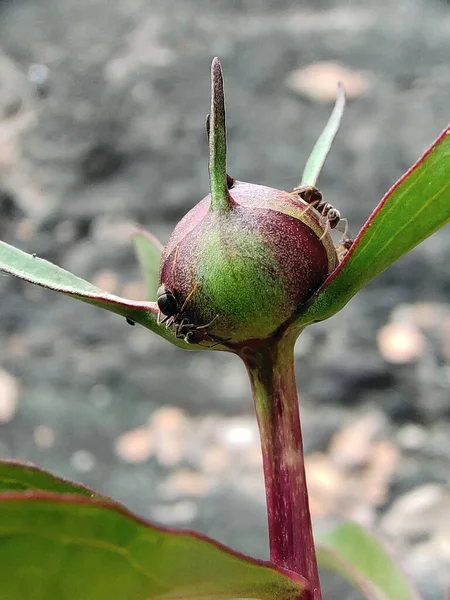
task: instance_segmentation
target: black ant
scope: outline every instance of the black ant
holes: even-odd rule
[[[193,324],[186,323],[184,319],[176,328],[176,337],[183,338],[186,343],[202,345],[201,342],[206,341],[213,342],[213,345],[208,347],[212,348],[225,342],[226,340],[207,332],[206,329],[217,319],[217,314],[208,324],[200,326],[196,326]]]
[[[308,204],[314,207],[326,220],[327,226],[331,229],[335,229],[338,224],[342,219],[339,211],[334,208],[332,204],[324,201],[322,194],[315,186],[307,185],[300,185],[294,188],[293,193],[298,195]]]
[[[342,218],[340,212],[330,203],[324,200],[322,194],[315,186],[302,184],[294,188],[292,193],[297,195],[309,205],[315,208],[325,220],[324,236],[330,229],[336,229],[339,223],[345,223],[344,229],[339,229],[343,234],[338,246],[336,248],[340,262],[344,258],[354,241],[348,230],[348,220]]]
[[[217,314],[208,324],[197,326],[182,317],[186,306],[199,285],[197,283],[180,307],[179,303],[173,291],[162,284],[157,291],[157,302],[159,310],[158,319],[158,324],[165,323],[167,328],[171,327],[175,333],[177,338],[182,339],[189,344],[196,344],[201,345],[201,341],[208,341],[215,342],[214,346],[221,344],[224,340],[207,332],[207,328],[217,319]],[[165,315],[162,319],[160,315]]]
[[[339,242],[339,244],[335,247],[339,262],[343,262],[342,261],[348,253],[348,252],[353,244],[354,240],[353,238],[347,235],[348,236],[343,236]]]

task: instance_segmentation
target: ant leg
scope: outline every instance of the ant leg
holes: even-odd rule
[[[344,230],[340,229],[338,230],[342,232],[342,236],[339,242],[339,244],[343,246],[348,249],[350,248],[354,241],[354,240],[353,236],[349,233],[349,229],[348,220],[345,218],[340,221],[344,223]]]
[[[324,231],[322,235],[319,239],[321,240],[329,233],[331,228],[330,222],[327,218],[326,223],[324,229]]]
[[[187,331],[193,330],[197,330],[198,328],[192,323],[187,323],[187,321],[186,319],[182,319],[184,320],[177,326],[179,330],[189,330]]]
[[[216,342],[211,346],[209,346],[209,348],[213,348],[217,346],[218,345],[222,345],[231,340],[231,338],[229,338],[223,339],[218,337],[211,334],[207,334],[208,337],[211,341]]]
[[[182,319],[181,322],[177,322],[175,318],[174,317],[173,324],[173,329],[176,337],[178,338],[182,338],[184,337],[184,333],[182,331],[182,327],[184,327],[185,323],[185,319]]]
[[[346,238],[349,236],[348,229],[349,231],[348,220],[345,218],[341,218],[339,222],[340,225],[341,223],[345,226],[342,228],[341,226],[337,227],[336,226],[336,230],[341,232],[342,234],[342,239]]]
[[[167,320],[161,321],[166,323],[166,328],[169,328],[174,324],[175,320],[173,316],[167,317]]]
[[[308,203],[308,204],[304,209],[302,212],[302,214],[305,214],[313,208],[315,208],[319,201],[313,201],[315,202]]]
[[[203,347],[206,347],[210,349],[214,348],[219,345],[221,345],[221,342],[216,342],[211,345],[209,345],[207,346],[203,344]],[[198,345],[202,345],[201,343]]]
[[[209,338],[209,341],[214,342],[212,345],[209,345],[203,344],[200,342],[197,344],[203,347],[211,349],[214,348],[219,345],[223,345],[221,344],[227,340],[220,340],[216,338],[209,335],[206,336]]]
[[[157,320],[157,324],[160,325],[161,325],[167,322],[167,321],[170,317],[166,315],[165,314],[163,318],[161,318],[162,314],[160,310],[158,312]]]
[[[208,328],[218,317],[220,315],[216,315],[210,322],[204,325],[195,327],[196,330],[200,330]]]

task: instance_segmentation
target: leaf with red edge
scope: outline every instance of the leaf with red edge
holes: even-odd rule
[[[64,294],[93,305],[107,310],[125,317],[132,322],[138,323],[149,329],[178,346],[187,349],[192,349],[184,340],[176,338],[171,330],[157,324],[158,307],[155,302],[129,300],[103,291],[86,281],[63,269],[43,259],[26,253],[0,240],[0,270],[15,276],[21,279]]]
[[[57,477],[34,465],[11,460],[0,460],[0,493],[16,491],[46,491],[58,493],[72,494],[77,494],[91,498],[100,496],[91,490],[79,484]]]
[[[368,600],[420,600],[418,593],[414,590],[401,570],[379,540],[367,531],[355,523],[345,523],[338,526],[326,534],[319,537],[316,547],[318,562],[320,566],[341,576],[362,592]]]
[[[304,579],[267,563],[246,557],[202,536],[189,532],[177,532],[154,526],[134,516],[123,508],[110,502],[78,496],[59,495],[42,492],[0,493],[0,596],[6,600],[127,600],[171,600],[242,598],[260,598],[264,600],[293,600],[307,597],[307,585]]]
[[[371,215],[359,234],[345,259],[329,277],[321,288],[299,312],[297,324],[302,327],[310,323],[328,318],[343,308],[348,301],[365,285],[390,265],[440,228],[450,221],[450,127],[448,127],[418,161],[388,192]]]

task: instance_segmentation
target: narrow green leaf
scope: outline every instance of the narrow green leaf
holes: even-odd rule
[[[235,204],[230,195],[228,188],[228,179],[226,170],[227,152],[226,130],[225,105],[222,70],[219,59],[217,57],[213,59],[211,67],[211,112],[207,119],[207,133],[209,144],[209,172],[211,199],[211,209],[215,211],[221,211],[226,212],[232,208]]]
[[[158,308],[156,302],[134,301],[119,297],[99,289],[88,282],[57,266],[45,260],[26,253],[12,246],[0,241],[0,270],[15,276],[25,281],[36,284],[45,288],[59,292],[77,299],[120,315],[147,328],[176,345],[185,349],[194,349],[181,339],[175,337],[172,330],[157,324]]]
[[[159,273],[161,257],[163,246],[153,235],[143,230],[138,230],[133,234],[132,239],[141,269],[141,271],[147,287],[148,300],[156,300],[159,283]]]
[[[318,561],[320,566],[341,576],[347,580],[364,594],[368,600],[419,600],[419,596],[407,580],[404,574],[391,557],[379,540],[356,524],[346,523],[338,526],[326,535],[320,536],[316,548]]]
[[[15,491],[35,491],[39,490],[53,492],[61,494],[77,494],[89,497],[100,497],[91,490],[79,484],[74,483],[55,476],[31,464],[22,463],[17,461],[4,460],[0,462],[0,493]]]
[[[338,86],[336,102],[331,115],[323,131],[317,141],[306,163],[303,173],[301,183],[307,185],[311,185],[315,186],[323,166],[339,129],[345,106],[345,89],[340,82]]]
[[[337,312],[365,285],[403,255],[450,221],[450,127],[448,127],[420,159],[387,193],[365,224],[345,259],[331,275],[322,287],[312,298],[308,304],[300,309],[298,320],[299,326],[328,318]]]
[[[58,598],[66,600],[163,600],[243,598],[260,598],[264,600],[289,600],[304,597],[305,579],[265,563],[240,555],[204,537],[187,532],[174,532],[153,526],[139,519],[118,505],[81,497],[32,492],[0,495],[0,567],[1,597],[10,600],[54,600]]]

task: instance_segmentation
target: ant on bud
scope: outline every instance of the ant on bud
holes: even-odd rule
[[[224,340],[206,331],[217,318],[217,314],[208,324],[197,326],[182,317],[186,306],[197,288],[199,284],[196,284],[181,306],[180,305],[173,291],[169,289],[166,285],[162,284],[157,291],[157,302],[159,310],[158,319],[158,324],[165,323],[167,328],[172,328],[177,338],[182,339],[189,344],[196,344],[201,345],[201,342],[208,341],[215,342],[214,346],[221,344]],[[163,319],[160,315],[164,315]]]
[[[335,247],[339,263],[344,259],[353,244],[354,240],[353,238],[347,235],[348,236],[343,236],[336,247]]]
[[[316,187],[311,185],[301,184],[293,189],[292,194],[296,194],[310,206],[315,208],[325,220],[325,228],[322,238],[331,229],[336,229],[342,232],[342,236],[336,248],[339,261],[341,262],[348,252],[354,241],[348,230],[348,220],[342,218],[340,212],[330,203],[324,200],[322,194]],[[336,227],[341,223],[345,224],[343,229]]]
[[[183,314],[188,304],[198,287],[197,282],[184,301],[181,306],[175,292],[168,288],[165,284],[161,284],[157,291],[157,302],[159,310],[157,321],[158,325],[166,323],[166,328],[170,328],[174,331],[176,338],[183,339],[186,343],[200,345],[204,341],[214,342],[214,346],[226,341],[206,331],[217,318],[218,314],[207,324],[198,326],[193,323],[189,323],[187,319],[183,318]],[[178,248],[177,246],[172,265],[172,279],[173,281],[178,255]]]

